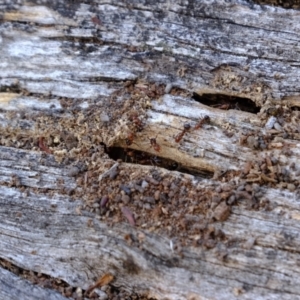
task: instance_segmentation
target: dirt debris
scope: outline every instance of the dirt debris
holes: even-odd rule
[[[69,194],[75,199],[82,199],[83,203],[77,210],[80,215],[85,210],[95,214],[95,218],[112,226],[124,221],[146,232],[150,232],[168,237],[172,242],[171,250],[182,255],[184,247],[201,247],[208,251],[230,247],[232,241],[216,226],[230,217],[231,207],[235,205],[242,205],[249,210],[271,210],[268,200],[263,197],[262,186],[286,188],[293,191],[298,188],[297,174],[298,170],[296,164],[288,165],[280,158],[280,154],[292,156],[293,146],[286,141],[287,137],[295,138],[298,133],[297,120],[300,111],[286,107],[279,107],[275,110],[261,109],[259,116],[263,122],[267,123],[270,116],[277,120],[263,132],[240,132],[240,144],[257,152],[269,150],[268,155],[258,155],[257,161],[245,162],[243,169],[215,173],[213,180],[207,180],[194,174],[185,174],[181,171],[177,162],[160,158],[160,147],[155,137],[150,138],[149,148],[152,147],[156,154],[142,153],[133,148],[136,139],[147,125],[147,110],[151,105],[151,101],[156,100],[165,92],[165,86],[144,82],[128,82],[108,99],[111,107],[108,112],[102,102],[91,102],[89,107],[83,111],[79,106],[80,102],[76,104],[66,99],[60,99],[65,112],[42,113],[38,112],[22,114],[22,120],[32,120],[34,113],[35,128],[26,130],[17,125],[15,129],[0,128],[2,136],[0,141],[2,145],[18,148],[41,151],[46,155],[53,155],[61,165],[72,166],[68,175],[76,178],[77,187],[69,193],[66,189],[60,192]],[[50,286],[75,299],[81,299],[76,288],[60,285],[53,279],[39,279],[44,277],[31,274],[32,280],[38,282],[48,282]],[[143,241],[128,236],[123,238],[133,246],[139,246]],[[113,146],[123,149],[124,157],[112,157]],[[107,287],[108,299],[114,299],[114,288]],[[173,88],[168,93],[178,94],[185,93],[179,89]],[[220,251],[220,261],[226,260],[226,251]],[[124,299],[142,299],[128,294]],[[20,183],[15,179],[10,184],[17,187]],[[86,226],[93,226],[92,220]]]

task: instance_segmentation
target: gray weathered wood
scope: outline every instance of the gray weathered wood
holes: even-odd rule
[[[68,299],[64,297],[57,292],[52,290],[43,288],[36,285],[32,284],[26,280],[22,279],[19,277],[4,269],[0,268],[0,280],[1,284],[0,295],[1,299],[6,300],[13,300],[11,299],[19,300],[17,299],[32,300],[36,299],[40,300],[44,299],[55,300],[64,300]]]
[[[1,138],[0,157],[0,257],[21,267],[63,279],[71,285],[86,289],[105,273],[114,274],[113,284],[138,293],[144,293],[159,299],[300,299],[300,288],[297,282],[299,270],[299,168],[297,164],[300,154],[298,121],[299,93],[299,15],[297,11],[252,4],[248,1],[133,1],[129,3],[111,0],[86,3],[52,1],[45,6],[36,2],[0,3],[0,109]],[[129,121],[132,111],[138,111],[144,125],[129,148],[147,152],[162,158],[175,160],[181,168],[214,174],[214,178],[204,179],[152,166],[119,163],[120,178],[125,182],[152,176],[153,169],[173,182],[179,179],[189,187],[185,211],[170,203],[150,205],[150,211],[134,202],[128,204],[136,217],[136,227],[130,226],[117,216],[122,204],[113,202],[109,216],[100,216],[88,207],[87,200],[100,196],[95,187],[100,190],[109,183],[114,190],[114,182],[102,182],[108,169],[115,163],[102,153],[100,141],[108,146],[126,147],[126,139],[133,128]],[[178,236],[170,235],[170,223],[175,228],[182,219],[190,217],[194,226],[200,225],[203,217],[207,223],[215,213],[212,198],[225,191],[229,184],[232,195],[238,199],[227,220],[211,223],[215,231],[221,230],[225,237],[212,247],[201,246],[202,236],[194,231],[178,232]],[[227,111],[203,105],[192,99],[193,93],[235,96],[251,99],[261,110],[259,114],[231,109]],[[188,132],[179,144],[173,138],[181,132],[185,121],[194,126],[205,114],[212,120],[201,129]],[[203,200],[189,196],[198,191],[211,193],[206,214],[195,215],[191,208]],[[256,166],[269,159],[275,161],[270,168],[280,174],[276,179],[267,177]],[[272,136],[265,147],[256,147],[242,139],[246,136]],[[54,155],[40,152],[40,137],[64,141],[49,149]],[[285,111],[281,125],[275,126],[276,119],[266,112],[271,108]],[[248,183],[254,191],[251,199],[237,188]],[[157,206],[165,212],[158,223],[151,213]],[[150,145],[148,137],[155,137],[161,148],[159,153]],[[254,199],[267,205],[254,209],[248,204]],[[243,176],[249,160],[254,165],[248,177]],[[1,282],[1,290],[5,291],[11,275],[7,273],[9,279]],[[2,296],[12,300],[18,291],[17,285],[10,295]],[[93,149],[91,156],[81,153]],[[170,92],[170,88],[178,89],[177,93]],[[224,172],[234,175],[227,178]]]
[[[82,205],[81,200],[73,201],[58,194],[42,195],[34,193],[26,194],[12,188],[1,186],[1,257],[13,262],[23,268],[45,273],[55,277],[62,278],[72,285],[86,288],[103,273],[112,272],[116,279],[115,284],[137,291],[146,291],[157,298],[166,297],[184,299],[189,293],[207,298],[217,296],[221,299],[233,298],[235,294],[243,293],[238,297],[242,299],[272,297],[286,299],[298,297],[297,277],[292,275],[297,273],[298,266],[293,263],[297,261],[297,251],[300,241],[297,227],[299,227],[299,211],[295,194],[264,188],[264,197],[271,200],[271,204],[278,205],[272,214],[265,212],[249,212],[245,207],[235,208],[228,221],[215,225],[223,230],[226,236],[234,241],[232,246],[222,249],[205,250],[195,248],[185,249],[183,258],[170,249],[170,240],[148,233],[144,230],[131,228],[123,223],[111,228],[94,218],[93,214],[78,210]],[[129,233],[137,237],[141,234],[145,235],[139,249],[126,243],[124,236]],[[220,258],[220,251],[226,251],[226,261]],[[206,181],[198,184],[208,186],[215,183]],[[88,224],[92,219],[92,227]],[[125,163],[123,169],[128,168]]]

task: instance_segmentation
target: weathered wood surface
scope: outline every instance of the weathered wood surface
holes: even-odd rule
[[[31,300],[35,299],[39,300],[43,299],[56,300],[64,300],[68,299],[57,292],[52,290],[43,288],[36,285],[34,285],[4,269],[0,268],[0,280],[1,284],[0,297],[4,300],[9,299],[13,299],[17,300],[20,299],[20,295],[24,300]]]
[[[275,209],[272,214],[265,212],[249,212],[243,207],[234,209],[228,221],[216,225],[223,230],[226,236],[233,240],[233,245],[225,249],[215,249],[210,251],[196,248],[184,250],[184,259],[170,249],[170,240],[155,235],[147,234],[145,230],[131,228],[127,225],[123,224],[110,228],[96,219],[93,214],[83,211],[78,215],[78,207],[82,206],[81,200],[73,201],[56,193],[48,196],[31,192],[29,195],[13,188],[2,186],[1,191],[1,257],[14,262],[21,267],[45,273],[58,278],[62,278],[74,286],[80,286],[86,289],[100,275],[109,271],[115,275],[117,285],[126,286],[130,289],[150,291],[151,295],[158,297],[184,298],[191,294],[207,298],[219,295],[223,299],[234,297],[234,293],[242,293],[239,297],[247,299],[279,296],[283,299],[288,299],[292,296],[297,298],[297,275],[298,266],[292,264],[298,261],[296,250],[299,246],[299,218],[297,200],[293,198],[294,194],[265,188],[265,198],[274,199],[274,204],[285,206]],[[123,237],[129,233],[136,237],[142,232],[146,235],[139,245],[140,249],[127,244]],[[225,263],[220,256],[221,251],[226,251],[226,259]],[[13,174],[17,173],[18,164],[10,169]],[[92,226],[88,225],[92,218]],[[39,161],[39,154],[35,161]],[[209,185],[207,181],[202,185]]]
[[[131,1],[94,1],[89,4],[73,1],[62,3],[52,1],[44,5],[34,2],[0,3],[0,83],[1,127],[0,206],[1,220],[0,257],[22,267],[63,279],[71,285],[85,289],[104,273],[112,273],[115,278],[113,284],[161,299],[300,299],[300,288],[297,281],[299,270],[299,168],[297,164],[300,155],[298,122],[300,55],[298,46],[300,17],[297,11],[253,5],[247,1],[217,1]],[[202,180],[184,174],[183,179],[191,183],[189,195],[196,191],[217,191],[228,183],[232,185],[237,202],[227,220],[212,223],[215,232],[220,229],[225,237],[210,248],[197,243],[205,238],[200,234],[182,232],[178,239],[166,230],[147,230],[157,223],[144,207],[134,210],[137,227],[121,222],[113,212],[121,210],[119,202],[111,210],[112,221],[101,217],[95,210],[84,210],[88,196],[102,196],[88,188],[94,186],[104,189],[101,176],[113,163],[100,150],[100,141],[110,146],[126,147],[126,139],[131,127],[128,120],[132,110],[139,111],[144,129],[137,133],[131,148],[176,161],[182,169],[214,174],[214,178]],[[262,110],[259,114],[231,109],[226,111],[204,105],[192,99],[193,93],[235,96],[249,98]],[[119,163],[121,182],[149,176],[154,169],[175,182],[182,174],[150,166]],[[157,203],[149,205],[152,210],[157,206],[167,211],[160,221],[170,218],[175,227],[185,215],[170,204]],[[193,127],[206,114],[212,120],[200,130],[188,132],[180,143],[175,143],[174,137],[181,132],[185,122],[190,122]],[[51,151],[55,154],[40,153],[37,140],[42,136],[53,140]],[[155,137],[161,148],[159,154],[150,146],[149,137]],[[84,148],[93,148],[92,158],[80,154]],[[208,203],[207,215],[214,214],[212,196]],[[265,161],[270,163],[267,176],[260,167]],[[188,240],[196,241],[198,246],[184,245],[183,236]],[[245,184],[249,185],[253,194],[238,189]],[[271,108],[282,113],[274,115],[267,114]],[[248,176],[246,171],[249,160],[253,165]],[[254,200],[261,204],[254,208],[252,204]],[[169,92],[171,88],[177,89],[178,93]],[[225,171],[233,176],[221,176]],[[95,180],[88,177],[95,173]]]

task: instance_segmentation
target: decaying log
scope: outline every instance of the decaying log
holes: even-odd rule
[[[299,270],[299,157],[299,60],[299,15],[297,11],[258,5],[243,0],[221,1],[136,1],[126,2],[110,0],[85,3],[78,1],[52,1],[46,4],[36,2],[0,3],[0,107],[0,209],[1,219],[0,257],[22,268],[60,278],[72,286],[86,290],[105,274],[112,274],[112,286],[159,299],[300,299],[300,288],[296,281]],[[32,285],[1,268],[0,296],[15,300],[24,289],[24,298],[64,299],[59,294]],[[33,297],[28,296],[32,287]]]

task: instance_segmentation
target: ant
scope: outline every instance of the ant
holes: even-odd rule
[[[156,141],[156,139],[157,137],[153,138],[147,138],[150,140],[151,148],[152,146],[154,150],[158,152],[160,152],[161,147],[160,146]]]
[[[130,121],[133,122],[136,127],[138,131],[142,131],[142,130],[144,126],[142,122],[138,117],[137,113],[135,111],[134,114],[133,112],[129,118]]]
[[[184,128],[182,132],[178,134],[175,138],[175,142],[178,143],[179,143],[181,139],[182,139],[184,135],[191,127],[192,126],[188,123],[186,123],[185,125],[184,123]]]
[[[132,144],[135,137],[135,134],[131,132],[129,134],[128,132],[127,138],[125,140],[126,145],[129,146]]]
[[[125,158],[125,162],[127,162],[127,159],[130,159],[131,162],[134,162],[136,158],[135,151],[133,150],[124,149]]]
[[[149,160],[149,158],[147,154],[143,152],[140,152],[142,153],[138,153],[136,156],[138,161],[138,163],[143,165],[148,164]]]
[[[143,152],[139,154],[138,155],[138,163],[144,165],[149,165],[151,163],[153,165],[157,165],[161,164],[162,161],[156,156],[150,156]]]
[[[209,116],[206,115],[195,125],[194,130],[196,130],[202,127],[204,124],[209,122],[210,120]]]

